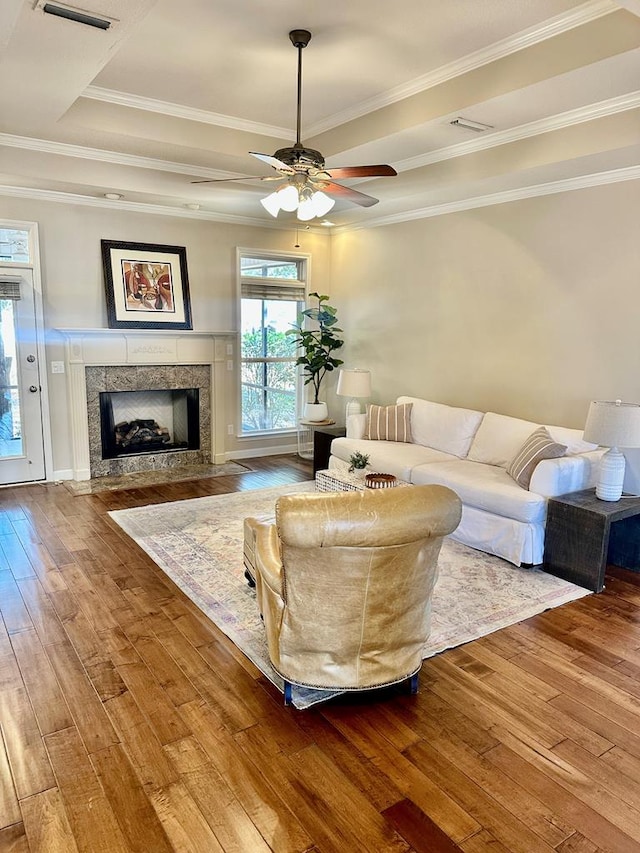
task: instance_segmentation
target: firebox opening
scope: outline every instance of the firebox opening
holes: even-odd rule
[[[112,459],[117,457],[200,449],[199,406],[199,388],[184,389],[136,391],[100,392],[100,406],[102,453],[103,459]]]

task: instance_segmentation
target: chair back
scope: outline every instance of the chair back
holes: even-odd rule
[[[437,561],[444,536],[453,531],[460,521],[461,502],[455,493],[444,486],[428,485],[342,493],[314,493],[283,496],[276,503],[276,522],[281,552],[283,597],[276,668],[288,680],[310,686],[355,689],[392,683],[408,677],[420,668],[424,644],[430,632],[430,602],[437,575]]]

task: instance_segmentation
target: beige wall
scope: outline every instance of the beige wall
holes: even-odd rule
[[[194,330],[203,331],[237,330],[235,265],[237,247],[312,253],[310,288],[327,289],[329,276],[329,235],[300,232],[300,250],[294,250],[295,232],[208,222],[193,219],[131,213],[115,210],[0,197],[0,218],[37,222],[39,226],[46,336],[47,363],[54,471],[67,471],[72,465],[65,376],[50,374],[50,361],[65,359],[62,339],[56,328],[108,328],[100,248],[101,239],[118,240],[186,246]],[[296,444],[295,435],[282,439],[244,439],[226,438],[226,451],[248,450],[253,446],[265,448]],[[237,419],[237,374],[229,372],[225,398],[232,421]]]
[[[390,403],[401,392],[456,405],[501,412],[543,422],[582,426],[590,398],[640,401],[640,240],[636,237],[640,213],[640,181],[631,181],[396,225],[329,236],[304,234],[300,251],[312,253],[312,288],[331,294],[347,342],[341,354],[346,366],[371,368],[375,402]],[[62,327],[106,328],[107,323],[100,249],[101,238],[184,245],[187,249],[194,328],[203,331],[235,329],[235,250],[237,246],[292,251],[294,233],[51,203],[1,198],[0,217],[39,222],[48,360],[63,360],[62,340],[53,330]],[[55,471],[71,468],[65,377],[48,373]],[[227,438],[227,452],[296,444],[294,439],[244,441]],[[325,388],[331,414],[339,420],[345,400],[334,396],[335,377],[329,377]],[[230,412],[237,412],[236,374],[229,374],[225,396]]]
[[[385,227],[336,235],[332,241],[332,292],[347,339],[343,357],[347,365],[371,368],[375,402],[391,403],[400,392],[450,404],[500,412],[542,422],[582,427],[590,399],[640,400],[640,181],[630,181]]]

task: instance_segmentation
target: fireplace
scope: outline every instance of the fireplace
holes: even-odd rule
[[[228,409],[228,387],[233,366],[237,334],[235,330],[222,331],[160,330],[60,329],[65,347],[66,394],[68,402],[68,426],[70,449],[69,466],[55,469],[56,479],[88,480],[92,478],[146,471],[164,467],[221,464],[228,460],[225,447],[229,426],[236,418]],[[100,419],[100,392],[160,390],[177,390],[198,388],[198,398],[200,439],[199,448],[167,453],[144,453],[107,459],[103,458]]]
[[[99,393],[102,452],[102,458],[106,459],[143,454],[176,452],[187,450],[199,450],[200,444],[199,411],[199,388],[138,391],[104,391]]]
[[[181,466],[211,463],[211,371],[209,365],[194,364],[190,365],[121,365],[89,366],[85,368],[90,469],[91,477],[109,476]],[[136,433],[141,433],[140,438],[148,437],[149,441],[132,441]]]

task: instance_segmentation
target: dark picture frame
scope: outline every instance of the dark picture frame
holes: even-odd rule
[[[192,330],[192,324],[186,253],[185,247],[118,241],[102,240],[101,244],[109,328],[160,329],[175,329]]]

